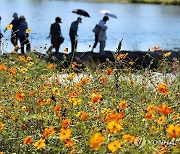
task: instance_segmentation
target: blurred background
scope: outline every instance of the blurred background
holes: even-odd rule
[[[116,18],[111,18],[107,23],[108,28],[107,33],[107,38],[105,50],[115,51],[119,41],[123,38],[122,50],[132,50],[146,51],[155,46],[159,46],[161,49],[172,50],[180,48],[180,6],[172,5],[165,5],[133,3],[100,3],[83,1],[41,0],[0,0],[0,10],[1,22],[0,29],[4,36],[1,40],[6,42],[5,51],[10,53],[13,49],[13,47],[9,40],[10,35],[10,31],[3,32],[6,27],[12,20],[12,16],[14,12],[17,12],[19,16],[24,15],[28,24],[28,27],[32,29],[32,34],[30,34],[30,40],[32,45],[32,49],[36,49],[45,54],[44,45],[50,46],[50,41],[47,37],[49,33],[50,26],[54,21],[57,16],[61,17],[62,21],[61,27],[62,33],[65,39],[64,43],[61,45],[60,50],[62,53],[64,48],[70,48],[69,29],[72,21],[76,20],[79,15],[72,13],[72,10],[77,9],[83,9],[89,13],[90,17],[82,17],[82,24],[79,25],[78,34],[78,44],[77,51],[82,52],[90,50],[89,44],[92,46],[94,42],[94,34],[92,30],[97,23],[103,18],[103,14],[100,13],[100,10],[109,10],[118,17]],[[99,48],[98,45],[94,52],[98,52]],[[6,37],[8,41],[5,41]]]

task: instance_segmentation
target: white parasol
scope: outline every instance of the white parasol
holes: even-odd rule
[[[105,15],[106,16],[114,18],[118,19],[117,18],[117,16],[110,11],[108,10],[101,10],[100,13]]]

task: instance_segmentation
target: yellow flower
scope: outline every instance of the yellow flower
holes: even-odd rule
[[[118,133],[122,128],[122,127],[119,123],[115,121],[112,121],[108,123],[108,128],[110,132],[114,133]]]
[[[118,140],[116,140],[108,144],[108,150],[112,152],[116,152],[120,147],[121,149],[121,142]]]
[[[100,134],[102,133],[96,133],[95,135],[90,138],[90,143],[89,141],[90,146],[94,149],[92,150],[98,150],[99,149],[99,145],[105,141],[105,138]]]
[[[33,31],[31,30],[33,29],[29,28],[27,30],[26,28],[26,33],[29,33]]]
[[[45,147],[45,139],[44,141],[41,137],[37,142],[34,143],[34,145],[36,148],[38,150],[44,147]]]
[[[31,66],[35,64],[33,62],[29,62],[27,65],[31,67]]]
[[[1,121],[0,124],[0,133],[3,129],[4,125]]]
[[[171,55],[171,52],[168,52],[164,54],[164,57],[167,57]]]
[[[18,60],[20,61],[24,61],[25,63],[26,59],[24,56],[18,56]]]
[[[166,117],[163,115],[160,117],[159,118],[157,121],[158,124],[160,125],[166,121]]]
[[[125,59],[128,55],[128,53],[124,54],[119,54],[116,59],[118,60],[116,61],[119,61]]]
[[[180,136],[180,128],[178,124],[171,124],[167,126],[166,131],[171,138],[177,138],[175,137]]]
[[[26,111],[27,107],[26,106],[22,106],[22,108],[21,108],[23,112]]]
[[[13,25],[11,24],[10,24],[6,26],[7,31],[8,30],[12,29]]]
[[[125,100],[121,100],[119,105],[121,106],[119,107],[123,109],[127,108],[128,105]]]
[[[105,108],[100,112],[106,115],[108,115],[110,113],[111,109],[109,108]]]
[[[77,106],[77,105],[81,104],[82,100],[80,97],[80,99],[72,97],[71,97],[67,100],[71,103],[73,103],[73,106]]]
[[[156,106],[152,104],[151,104],[147,107],[147,111],[150,112],[155,112],[156,110]]]
[[[31,61],[33,59],[29,56],[25,59],[27,59],[27,61]]]
[[[28,68],[21,68],[20,72],[25,73],[28,71]]]
[[[66,48],[68,47],[64,48],[64,52],[68,52],[68,48]]]
[[[123,137],[122,137],[125,142],[129,142],[127,141],[133,142],[135,138],[135,136],[132,136],[128,134],[123,134]]]
[[[134,62],[132,61],[129,62],[130,65],[134,65]]]
[[[71,129],[67,129],[61,128],[59,137],[61,137],[59,138],[63,141],[70,138],[71,134]]]
[[[76,76],[77,76],[77,74],[73,72],[74,73],[70,73],[67,78],[67,80],[71,80],[72,79]]]
[[[52,89],[52,93],[55,95],[60,95],[60,90],[56,87]]]

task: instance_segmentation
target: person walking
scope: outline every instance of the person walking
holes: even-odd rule
[[[13,13],[13,19],[10,24],[12,24],[11,38],[11,42],[13,45],[16,51],[18,49],[17,45],[18,39],[18,32],[19,22],[18,15],[15,11],[15,13]],[[7,28],[3,31],[6,32]]]
[[[27,28],[28,30],[28,25],[24,16],[20,16],[19,21],[18,32],[18,36],[20,40],[21,48],[21,53],[24,54],[24,47],[26,44],[26,51],[30,51],[30,46],[31,48],[30,43],[28,39],[29,35],[30,34],[26,33]]]
[[[97,24],[93,30],[93,31],[95,34],[95,42],[91,51],[93,52],[94,48],[96,48],[96,47],[99,41],[100,45],[100,52],[103,52],[105,47],[105,42],[107,38],[106,36],[106,32],[107,28],[106,23],[109,19],[109,17],[105,16],[104,16],[102,20],[100,20],[99,24]]]
[[[82,23],[82,18],[80,17],[78,17],[77,20],[72,22],[70,28],[69,33],[71,44],[71,52],[76,52],[77,50],[77,44],[78,40],[77,42],[78,33],[77,35],[78,27],[79,23]]]
[[[48,54],[51,53],[53,48],[55,48],[55,52],[58,53],[59,51],[60,45],[63,43],[64,39],[62,36],[61,30],[60,23],[62,23],[61,19],[60,17],[56,17],[55,19],[55,23],[51,24],[50,29],[49,37],[51,38],[51,46],[47,51]]]

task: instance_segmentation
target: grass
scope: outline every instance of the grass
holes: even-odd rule
[[[177,70],[179,66],[177,60],[170,64],[166,61],[167,54],[163,59],[157,71],[161,77],[155,76],[153,70],[137,70],[131,67],[134,63],[127,63],[125,54],[123,55],[119,52],[114,55],[116,60],[113,64],[107,60],[106,63],[98,65],[94,71],[88,67],[78,70],[80,64],[72,62],[68,68],[64,68],[62,63],[56,64],[47,62],[38,58],[35,54],[29,53],[25,56],[14,53],[0,57],[0,149],[0,153],[69,153],[73,154],[78,153],[170,153],[179,153],[179,139],[180,135],[179,116],[179,98],[180,76]],[[175,77],[173,78],[168,78],[167,73],[170,67]],[[118,69],[116,65],[123,65],[122,69]]]

